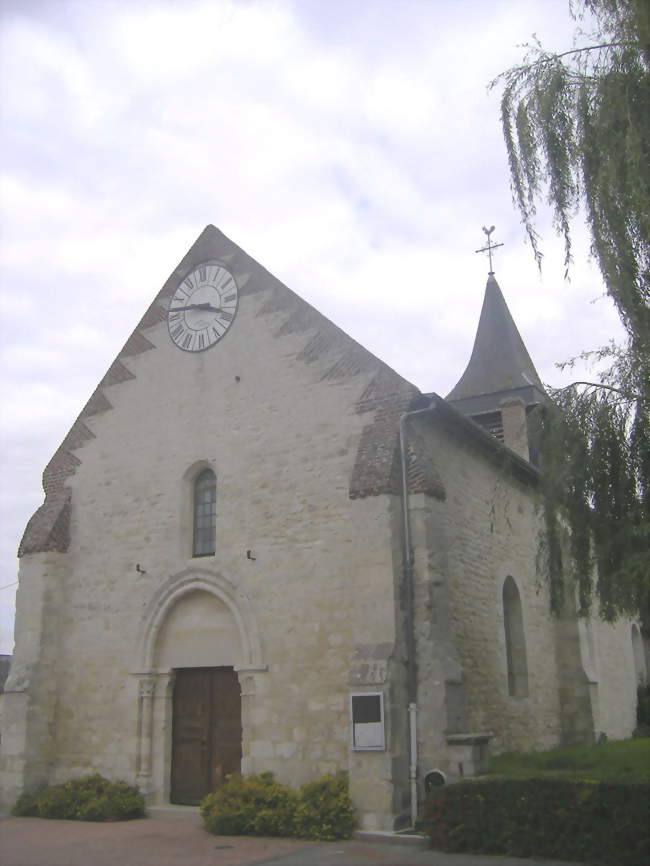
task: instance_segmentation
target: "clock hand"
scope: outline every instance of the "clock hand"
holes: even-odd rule
[[[197,310],[214,312],[221,313],[224,311],[220,308],[217,308],[206,302],[206,303],[193,304],[185,306],[177,307],[170,307],[168,312],[175,312],[191,310]]]

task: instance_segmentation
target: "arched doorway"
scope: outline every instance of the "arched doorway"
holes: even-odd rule
[[[156,591],[145,611],[138,652],[139,662],[135,675],[139,680],[136,769],[138,783],[151,803],[173,802],[190,804],[198,802],[205,794],[219,786],[227,774],[239,771],[242,758],[242,728],[247,731],[246,708],[242,714],[242,697],[250,700],[255,688],[255,677],[267,668],[262,663],[256,623],[250,602],[245,594],[220,575],[192,569],[172,577]]]
[[[227,775],[240,772],[242,752],[241,691],[235,667],[241,661],[241,648],[237,626],[229,610],[222,600],[202,589],[184,594],[169,611],[159,632],[155,650],[156,667],[173,670],[170,790],[170,803],[197,804],[207,794],[220,786]]]

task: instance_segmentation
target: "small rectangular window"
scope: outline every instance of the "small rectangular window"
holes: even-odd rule
[[[383,693],[363,693],[361,694],[351,694],[350,699],[351,722],[352,732],[352,750],[384,750],[385,746],[383,700]]]

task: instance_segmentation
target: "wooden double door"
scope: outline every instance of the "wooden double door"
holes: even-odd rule
[[[176,671],[173,695],[171,786],[170,799],[172,803],[196,805],[208,793],[218,788],[229,774],[241,772],[241,694],[237,675],[232,667],[181,669]]]

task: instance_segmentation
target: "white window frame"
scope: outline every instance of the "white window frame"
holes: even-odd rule
[[[384,700],[383,692],[355,692],[350,694],[349,699],[350,729],[350,733],[351,747],[353,751],[386,751]],[[368,726],[373,725],[374,731],[365,731],[366,734],[374,735],[372,744],[361,744],[357,743],[357,727],[354,720],[353,703],[354,698],[379,697],[379,708],[380,720],[376,723],[357,723],[361,725],[367,724]]]

